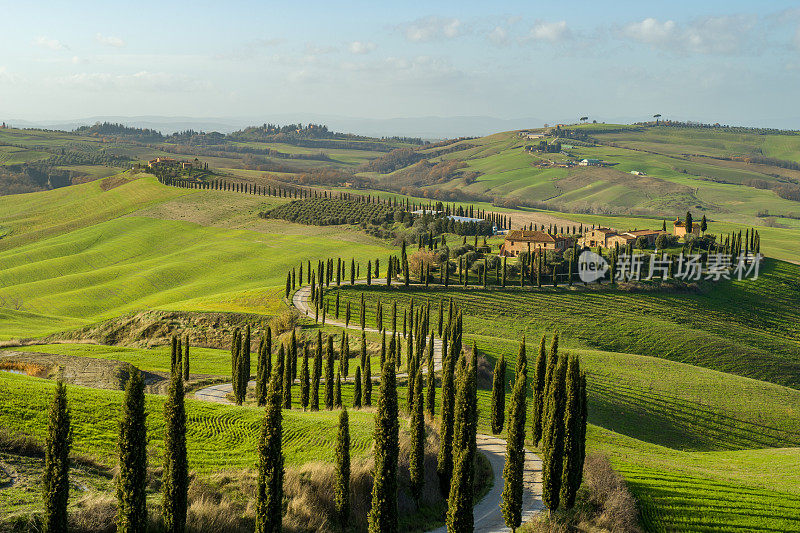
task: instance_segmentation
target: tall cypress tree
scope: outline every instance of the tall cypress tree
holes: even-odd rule
[[[327,354],[325,370],[325,405],[328,410],[332,410],[334,405],[334,364],[335,354],[333,344],[333,337],[328,335],[327,344]]]
[[[292,375],[292,371],[291,356],[289,356],[284,366],[282,392],[283,409],[291,409],[292,397],[292,386],[293,382]],[[291,353],[291,349],[288,351]]]
[[[319,411],[319,392],[322,368],[322,338],[321,331],[317,331],[317,341],[314,362],[311,390],[311,398],[310,405],[312,411]]]
[[[437,461],[437,473],[439,477],[440,485],[443,495],[449,494],[450,486],[450,479],[452,475],[453,462],[452,449],[454,410],[454,373],[455,357],[448,357],[444,362],[442,376],[442,399],[440,429],[440,446]]]
[[[259,454],[259,467],[256,498],[256,533],[280,533],[282,528],[282,507],[284,464],[284,457],[282,453],[282,420],[280,382],[280,376],[276,373],[271,376],[267,399],[267,406],[263,420],[258,448]]]
[[[301,370],[300,384],[301,388],[301,405],[304,410],[308,408],[309,402],[309,391],[310,387],[309,378],[309,370],[308,366],[309,362],[309,348],[307,342],[304,346],[304,352]]]
[[[454,406],[454,418],[453,453],[454,462],[448,502],[447,519],[447,530],[454,532],[464,532],[473,531],[474,525],[472,505],[474,478],[474,462],[476,450],[476,445],[475,441],[477,429],[476,391],[474,355],[471,362],[466,362],[462,356],[459,366],[458,392]]]
[[[521,522],[525,453],[524,449],[527,384],[527,371],[524,361],[521,366],[518,361],[509,412],[506,458],[503,471],[504,484],[502,495],[501,508],[506,526],[514,530],[520,526]]]
[[[338,436],[335,452],[335,463],[334,502],[336,514],[339,526],[343,531],[347,528],[350,512],[350,447],[349,418],[347,410],[343,409],[340,414]]]
[[[426,411],[430,417],[434,417],[435,413],[435,404],[436,382],[433,352],[434,350],[433,334],[431,334],[431,338],[429,346],[429,355],[427,363],[427,384]]]
[[[356,368],[354,383],[353,408],[361,408],[362,404],[362,395],[361,368],[359,364]]]
[[[237,386],[235,390],[236,402],[240,405],[244,402],[250,375],[250,358],[251,336],[250,326],[247,325],[238,358],[237,367],[238,365],[237,382]]]
[[[190,373],[189,350],[189,338],[188,333],[185,337],[185,345],[183,361],[183,376],[184,380],[189,380]]]
[[[546,418],[549,416],[547,411],[548,407],[548,400],[550,393],[550,386],[559,361],[558,352],[558,348],[559,340],[557,332],[552,339],[550,354],[547,359],[544,388],[544,407],[542,421],[542,426],[546,425]]]
[[[551,513],[559,508],[562,473],[565,426],[564,425],[564,417],[566,398],[565,385],[567,362],[565,357],[560,357],[548,390],[547,416],[544,425],[542,443],[542,499],[545,505]]]
[[[334,398],[335,408],[342,408],[341,391],[341,375],[337,370],[336,376],[335,387]]]
[[[582,473],[578,471],[578,466],[582,467],[583,460],[580,456],[583,447],[581,441],[583,437],[583,418],[582,414],[581,377],[580,367],[578,359],[575,355],[571,355],[567,364],[565,386],[565,401],[562,469],[560,495],[560,502],[566,509],[570,509],[574,506],[576,494],[582,478]]]
[[[364,385],[363,388],[363,404],[366,406],[372,406],[371,398],[372,400],[372,384],[371,361],[371,356],[367,355],[366,360],[366,364],[365,371],[363,374]]]
[[[506,364],[503,354],[495,366],[493,374],[492,391],[491,418],[492,433],[497,434],[501,433],[504,425],[505,411],[505,382]]]
[[[291,383],[297,378],[298,360],[298,345],[295,331],[293,329],[290,342],[290,350],[291,372]]]
[[[48,427],[45,444],[45,456],[43,474],[43,501],[44,505],[43,524],[43,530],[47,533],[59,533],[67,531],[67,508],[69,493],[69,456],[72,440],[71,416],[67,400],[66,388],[63,382],[59,380],[56,385],[55,393],[51,402],[48,415]]]
[[[340,350],[339,367],[339,371],[341,375],[345,378],[348,376],[349,364],[348,360],[349,356],[349,340],[348,335],[346,329],[342,335],[342,340]]]
[[[366,341],[365,332],[362,332],[361,338],[360,359],[360,363],[361,367],[365,369],[366,367],[367,349],[367,345]]]
[[[425,474],[425,424],[423,410],[422,385],[422,374],[418,371],[415,378],[416,382],[415,388],[418,392],[418,396],[415,401],[411,421],[411,448],[409,460],[410,486],[412,495],[416,503],[419,504],[424,484]]]
[[[116,485],[117,507],[116,523],[118,531],[134,533],[145,533],[147,526],[146,491],[147,479],[147,438],[144,387],[144,382],[140,372],[134,369],[127,382],[124,395],[122,415],[119,426],[119,435],[117,443],[119,463],[119,472]]]
[[[184,402],[184,391],[183,382],[179,373],[173,372],[170,382],[167,400],[164,405],[165,426],[164,447],[164,458],[162,478],[162,506],[161,515],[165,531],[172,533],[181,533],[185,531],[188,502],[188,465],[186,441],[186,418]]]
[[[256,388],[255,393],[258,406],[264,406],[266,402],[266,398],[269,376],[267,358],[272,356],[267,352],[267,342],[265,337],[262,338],[259,344],[256,380]],[[269,337],[269,327],[267,333],[267,337]]]
[[[382,368],[375,424],[374,443],[374,477],[371,508],[368,517],[368,529],[370,533],[396,533],[398,529],[397,488],[397,475],[399,447],[399,435],[398,408],[394,358],[388,357]]]
[[[532,440],[535,446],[541,441],[545,403],[545,383],[547,367],[546,337],[543,335],[540,342],[539,351],[534,368],[533,379],[533,399],[532,428]]]

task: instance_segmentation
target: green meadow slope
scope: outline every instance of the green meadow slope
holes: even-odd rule
[[[146,216],[117,216],[133,209],[130,205],[93,224],[85,218],[79,218],[74,232],[56,224],[62,209],[90,212],[96,197],[81,198],[82,187],[96,187],[94,183],[29,196],[61,194],[47,203],[50,209],[25,226],[20,224],[8,238],[28,242],[0,252],[0,295],[6,303],[0,310],[4,325],[0,330],[0,338],[40,336],[147,308],[200,311],[235,311],[274,314],[286,307],[281,301],[287,270],[303,261],[342,256],[364,260],[387,255],[388,247],[378,240],[343,230],[305,231],[302,226],[264,222],[256,231],[210,226],[178,219],[188,208],[183,202],[180,209],[154,213],[152,205],[158,201],[164,206],[181,190],[160,185],[150,177],[127,184],[142,201]],[[191,191],[195,197],[201,197],[204,191]],[[11,196],[0,200],[10,204]]]

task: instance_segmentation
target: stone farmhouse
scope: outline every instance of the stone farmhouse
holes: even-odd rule
[[[658,236],[664,232],[652,230],[635,230],[627,232],[620,232],[614,229],[602,227],[598,227],[584,232],[583,236],[578,241],[578,245],[586,247],[600,247],[607,248],[617,246],[615,245],[623,246],[634,243],[639,237],[643,237],[647,239],[648,245],[653,246]]]
[[[676,236],[685,238],[687,234],[691,233],[692,235],[699,236],[701,232],[700,223],[695,221],[692,225],[692,231],[688,233],[685,223],[678,218],[677,217],[673,224],[673,234]]]
[[[535,251],[539,249],[557,251],[562,251],[574,245],[574,240],[570,237],[562,235],[557,235],[542,231],[530,230],[511,230],[505,236],[504,242],[500,248],[500,256],[509,257],[518,257],[522,252]]]

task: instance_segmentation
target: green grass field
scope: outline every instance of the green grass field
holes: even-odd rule
[[[407,290],[378,286],[341,289],[342,303],[349,301],[356,305],[362,291],[366,290],[369,300],[368,321],[374,321],[375,299],[378,295],[387,307],[394,298],[400,308],[407,307],[412,295],[418,303],[430,301],[434,310],[438,309],[439,301],[451,298],[465,313],[465,329],[476,335],[495,336],[499,330],[514,338],[537,337],[546,331],[559,331],[566,345],[657,356],[800,388],[800,366],[796,355],[799,348],[797,302],[800,298],[795,280],[800,268],[786,262],[768,261],[758,280],[729,281],[710,286],[701,292],[626,292],[614,288],[578,290],[544,288],[521,291],[515,290],[440,288]]]
[[[326,257],[355,257],[361,262],[388,255],[388,247],[378,240],[332,228],[325,231],[287,232],[286,227],[295,225],[275,223],[261,231],[233,230],[152,216],[178,217],[174,212],[144,217],[118,216],[136,205],[129,201],[102,216],[94,213],[91,205],[79,200],[79,208],[86,214],[58,225],[57,210],[71,208],[76,193],[62,189],[40,195],[62,194],[65,199],[52,198],[50,203],[35,195],[11,222],[12,234],[4,240],[27,243],[0,252],[0,296],[19,303],[20,309],[2,309],[10,323],[0,331],[0,338],[39,336],[142,309],[238,311],[273,314],[286,307],[281,301],[287,270],[304,262]],[[148,177],[97,195],[97,202],[105,202],[104,195],[130,186],[144,201],[137,206],[144,207],[155,202],[147,194],[154,194],[164,202],[184,191],[163,186]],[[99,183],[93,182],[80,186],[96,193]],[[42,203],[47,203],[51,210],[41,209]],[[67,233],[67,225],[77,228]],[[36,213],[34,219],[24,213]],[[0,201],[11,203],[8,196]],[[51,321],[43,317],[57,317]]]

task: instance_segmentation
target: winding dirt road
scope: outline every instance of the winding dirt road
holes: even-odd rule
[[[493,487],[474,508],[474,531],[482,533],[497,533],[511,531],[505,524],[500,506],[504,481],[502,476],[506,450],[506,441],[497,437],[479,434],[477,438],[477,448],[489,461],[493,474]],[[541,497],[541,460],[532,452],[526,450],[523,501],[523,523],[531,519],[544,509]],[[206,401],[231,404],[227,397],[232,391],[232,384],[226,383],[206,387],[195,392],[195,398]],[[296,291],[292,299],[292,305],[303,314],[311,316],[313,312],[309,304],[311,290],[310,286],[304,286]],[[442,340],[434,339],[434,364],[436,371],[441,370],[442,353]],[[326,324],[345,328],[345,322],[326,316]],[[447,529],[443,526],[429,533],[444,533]],[[359,325],[349,324],[347,329],[361,330]],[[381,333],[375,328],[365,328],[366,332]],[[378,279],[373,281],[377,284],[382,281]],[[355,283],[366,283],[363,279]],[[255,381],[250,381],[249,385],[254,385]],[[404,377],[405,373],[397,376]]]

